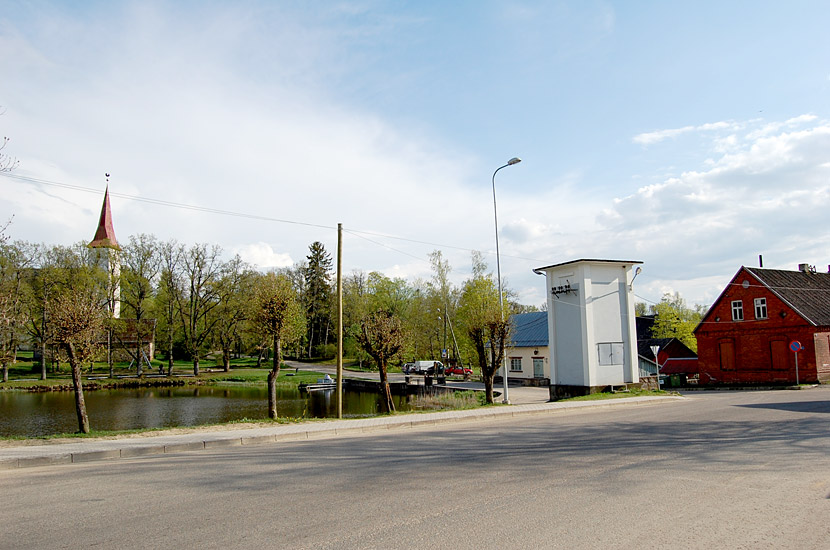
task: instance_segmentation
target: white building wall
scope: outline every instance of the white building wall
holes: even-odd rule
[[[509,379],[532,379],[537,377],[534,376],[533,359],[538,358],[542,359],[544,369],[542,378],[550,378],[550,370],[549,351],[547,346],[541,346],[537,347],[516,347],[508,348],[505,352],[505,356]],[[511,370],[511,358],[521,358],[522,372]]]
[[[549,290],[554,287],[561,287],[571,284],[579,287],[576,281],[582,278],[581,270],[577,270],[574,266],[567,266],[564,270],[548,271],[546,275],[548,310],[549,314],[548,321],[549,342],[551,343],[550,376],[552,384],[571,385],[587,385],[584,367],[586,356],[583,352],[583,342],[587,336],[584,330],[585,325],[583,314],[585,310],[583,296],[578,290],[555,297]]]
[[[581,261],[545,269],[548,294],[549,336],[551,344],[551,384],[558,385],[591,386],[616,385],[639,380],[636,346],[636,328],[634,324],[634,306],[629,286],[633,277],[632,262],[598,261]],[[560,289],[569,285],[572,291],[553,295],[551,288]]]

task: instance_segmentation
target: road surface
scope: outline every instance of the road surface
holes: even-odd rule
[[[830,387],[804,391],[690,393],[684,402],[589,412],[471,421],[400,431],[102,462],[0,471],[0,548],[437,548],[460,549],[501,548],[829,548],[830,538]]]

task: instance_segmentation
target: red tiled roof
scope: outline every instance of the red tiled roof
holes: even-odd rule
[[[105,194],[100,216],[99,223],[94,238],[88,245],[91,248],[109,248],[121,250],[118,244],[115,236],[107,187]]]

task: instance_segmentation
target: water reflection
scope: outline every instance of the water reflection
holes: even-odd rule
[[[120,389],[84,392],[91,428],[98,430],[121,430],[201,425],[247,419],[255,420],[267,418],[267,388],[198,386],[193,387]],[[78,431],[73,392],[46,392],[42,393],[0,392],[0,436],[21,436],[34,437]],[[336,397],[333,390],[302,394],[295,388],[277,388],[277,408],[279,416],[294,418],[308,417],[321,418],[336,417]],[[356,417],[377,414],[380,410],[380,395],[373,393],[344,391],[343,417]],[[397,410],[407,410],[411,408],[406,397],[394,396]]]

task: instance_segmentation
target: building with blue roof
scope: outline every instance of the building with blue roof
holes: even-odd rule
[[[508,380],[520,379],[525,383],[536,385],[549,385],[548,370],[549,356],[547,312],[531,312],[511,315],[511,339],[509,345],[505,351],[505,359],[508,369]]]

